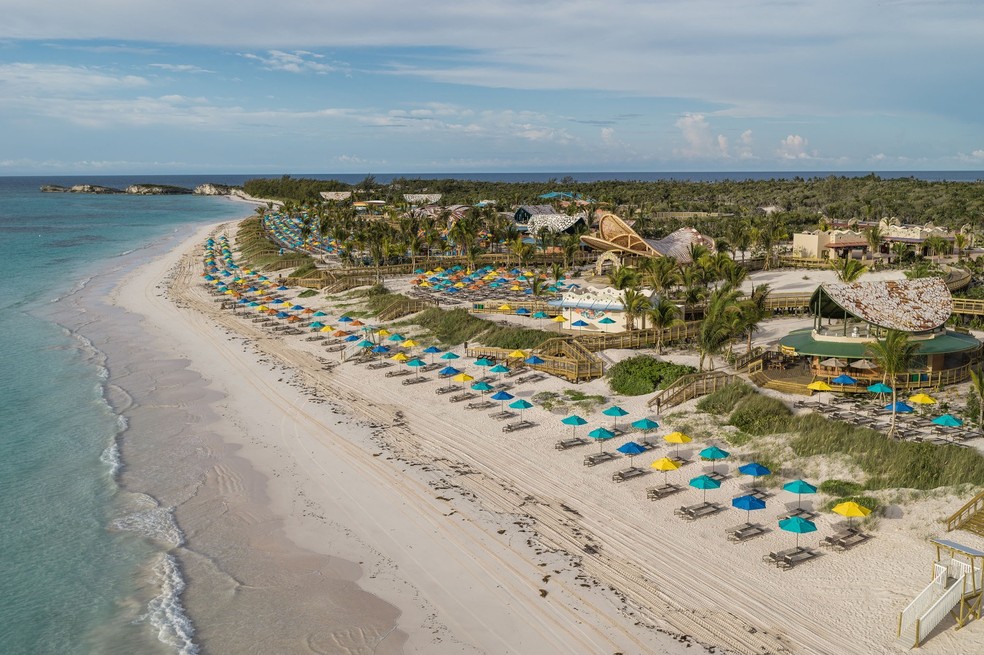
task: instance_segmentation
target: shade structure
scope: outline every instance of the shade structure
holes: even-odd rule
[[[798,495],[798,507],[800,507],[801,498],[802,494],[811,494],[816,493],[817,489],[815,486],[801,479],[800,479],[789,482],[782,486],[784,490]]]
[[[630,441],[616,448],[617,451],[630,456],[630,466],[632,466],[632,460],[634,456],[646,452],[647,449],[643,446],[633,441]]]
[[[914,411],[913,407],[901,401],[897,401],[894,403],[890,403],[882,408],[887,411],[893,411],[897,413],[910,413]]]
[[[483,357],[476,360],[474,363],[476,366],[485,367],[491,367],[495,365],[493,361]]]
[[[533,404],[528,401],[524,399],[518,399],[508,405],[511,408],[520,410],[520,417],[522,421],[522,415],[525,410],[533,407]]]
[[[392,357],[390,358],[395,361],[404,362],[408,360],[409,358],[405,355],[402,353],[398,353]]]
[[[461,373],[460,370],[450,366],[447,366],[439,371],[439,375],[444,376],[450,377]]]
[[[893,388],[883,383],[879,382],[871,385],[866,388],[869,392],[881,394],[884,393],[891,393]]]
[[[441,355],[440,359],[448,361],[458,359],[461,357],[453,352],[449,351]]]
[[[637,429],[643,431],[648,439],[650,431],[658,428],[659,424],[647,417],[630,423],[632,427]]]
[[[598,441],[600,448],[600,452],[603,447],[603,442],[614,437],[614,433],[602,427],[596,428],[588,433],[588,436]]]
[[[830,381],[835,384],[846,385],[855,385],[857,382],[857,380],[849,375],[845,374],[841,374]]]
[[[617,418],[621,416],[625,416],[630,413],[619,406],[614,405],[609,407],[602,411],[603,415],[609,416],[614,418],[614,427],[617,431]]]
[[[490,391],[494,388],[491,385],[484,381],[479,381],[471,386],[472,389],[485,393]]]
[[[417,377],[420,378],[420,369],[426,366],[426,363],[422,360],[418,358],[413,358],[406,362],[406,365],[411,368],[416,369],[417,373]]]
[[[491,396],[491,399],[500,402],[500,411],[504,411],[504,402],[510,400],[514,399],[514,396],[505,391],[499,391]]]
[[[862,359],[850,363],[848,367],[853,368],[860,370],[872,370],[876,368],[876,365],[872,362],[866,359]]]
[[[807,388],[814,391],[819,391],[824,392],[833,390],[831,386],[824,381],[818,380],[811,383],[807,385]]]
[[[751,462],[741,466],[738,469],[740,473],[753,477],[760,477],[770,475],[772,470],[756,462]]]
[[[908,398],[910,403],[921,404],[935,404],[936,400],[928,395],[924,393],[918,393]]]
[[[932,419],[931,422],[937,425],[945,427],[959,427],[963,425],[963,421],[962,420],[947,413]]]
[[[681,464],[674,460],[665,457],[652,461],[651,467],[664,473],[664,483],[666,480],[667,472],[680,468]]]
[[[599,321],[599,324],[609,325],[614,324],[617,322],[611,319],[611,318],[606,316]]]
[[[689,485],[695,488],[703,490],[703,500],[706,501],[706,491],[709,489],[716,489],[721,487],[720,482],[706,475],[701,475],[690,480]]]
[[[664,440],[668,443],[676,444],[675,455],[679,460],[679,445],[691,442],[692,440],[690,437],[678,431],[674,431],[664,436]]]
[[[738,509],[747,511],[746,520],[747,522],[750,518],[750,511],[765,509],[766,505],[765,501],[751,494],[737,497],[732,500],[732,506]]]
[[[460,373],[452,377],[452,380],[463,384],[474,380],[473,376],[471,376],[466,373]]]
[[[836,358],[829,358],[824,360],[820,361],[820,365],[827,367],[840,368],[847,366],[847,362],[844,360]]]
[[[372,353],[377,354],[388,353],[390,350],[390,348],[384,345],[375,345],[371,350]]]
[[[849,518],[850,525],[853,526],[853,519],[867,516],[871,513],[870,509],[854,501],[845,501],[833,507],[832,511],[842,516]]]
[[[489,373],[495,373],[500,375],[500,380],[502,374],[509,372],[509,368],[501,364],[497,364],[497,365],[489,369]]]
[[[402,343],[402,347],[409,348],[417,347],[418,343],[412,339],[408,339]]]
[[[806,520],[797,516],[795,516],[779,521],[779,525],[782,530],[796,534],[796,545],[798,548],[798,543],[799,535],[816,531],[816,526],[812,521]]]
[[[524,360],[528,364],[533,365],[537,365],[545,363],[545,360],[534,354]]]
[[[573,439],[576,427],[587,424],[587,421],[583,418],[577,415],[571,415],[561,420],[563,424],[572,426],[572,437]]]
[[[435,346],[429,346],[422,351],[423,353],[431,355],[431,363],[434,359],[432,356],[443,351]]]
[[[716,461],[724,459],[730,455],[728,452],[721,449],[716,446],[712,446],[699,451],[699,457],[712,461],[712,472],[716,472]]]
[[[523,351],[517,349],[508,354],[506,358],[515,359],[525,359],[528,355]]]

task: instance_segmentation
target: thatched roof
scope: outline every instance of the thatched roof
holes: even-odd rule
[[[842,317],[845,312],[873,325],[908,332],[923,332],[933,330],[943,325],[953,312],[952,296],[943,279],[934,277],[930,278],[844,283],[828,283],[820,286],[811,299],[811,309],[825,317]]]

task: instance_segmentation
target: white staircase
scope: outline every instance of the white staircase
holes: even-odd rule
[[[934,563],[934,578],[904,610],[899,616],[898,631],[898,641],[900,645],[910,648],[918,647],[920,642],[935,628],[960,601],[965,592],[965,582],[971,573],[970,567],[962,562],[951,559],[947,564]]]

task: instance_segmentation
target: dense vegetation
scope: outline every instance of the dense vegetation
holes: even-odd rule
[[[659,360],[647,355],[642,355],[623,360],[610,367],[606,375],[608,379],[609,385],[613,392],[630,396],[646,394],[664,388],[683,375],[695,372],[693,367]]]
[[[263,229],[259,218],[252,218],[241,221],[236,237],[236,244],[246,262],[257,268],[271,268],[276,270],[281,262],[292,261],[290,262],[304,261],[303,267],[314,271],[314,262],[308,255],[292,252],[287,252],[283,255],[279,255],[280,245],[271,240]]]

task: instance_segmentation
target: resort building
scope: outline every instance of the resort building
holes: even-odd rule
[[[587,229],[587,220],[586,215],[582,214],[575,215],[559,214],[536,214],[531,216],[527,224],[527,230],[530,235],[535,236],[543,230],[553,233],[562,233],[571,234],[577,231],[582,231]]]
[[[601,216],[596,232],[581,237],[582,242],[594,250],[604,251],[596,266],[596,273],[601,274],[606,266],[619,266],[630,260],[642,257],[656,257],[671,256],[681,263],[691,262],[690,249],[692,245],[701,245],[712,253],[716,251],[713,239],[702,234],[695,229],[687,227],[679,229],[662,239],[656,240],[643,238],[624,221],[614,214],[608,213]]]
[[[792,254],[797,257],[819,259],[828,259],[850,256],[852,251],[867,252],[870,248],[865,232],[853,229],[832,229],[793,234]],[[929,238],[939,237],[949,241],[955,240],[953,233],[944,228],[928,224],[921,226],[899,225],[883,220],[878,223],[858,224],[858,228],[878,227],[880,234],[879,254],[887,254],[894,243],[907,244],[913,252],[924,256],[928,254],[925,243]]]
[[[910,342],[918,344],[915,359],[905,379],[894,382],[907,388],[939,386],[961,382],[969,377],[970,363],[980,355],[981,343],[971,335],[947,329],[945,325],[953,311],[953,300],[943,279],[935,278],[846,283],[826,283],[817,288],[810,299],[810,310],[813,317],[813,327],[796,330],[779,340],[780,353],[787,357],[805,357],[813,375],[829,381],[844,373],[858,380],[858,389],[882,379],[883,375],[868,351],[868,345],[883,337],[888,329],[908,333]]]
[[[533,215],[553,215],[558,213],[552,205],[521,205],[516,210],[514,214],[514,222],[519,225],[526,226]]]

